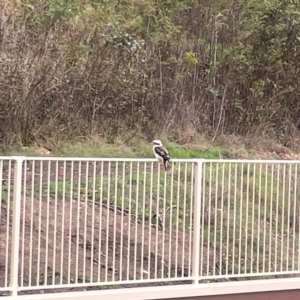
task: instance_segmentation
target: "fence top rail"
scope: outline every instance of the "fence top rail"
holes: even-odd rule
[[[300,164],[300,160],[282,160],[272,159],[204,159],[204,162],[207,163],[229,163],[250,164],[248,163],[257,164]]]
[[[159,161],[154,158],[112,158],[90,157],[62,157],[56,156],[58,157],[52,156],[47,157],[45,156],[41,157],[37,156],[38,157],[24,156],[0,156],[0,160],[12,160],[35,161],[56,161],[79,162],[142,162],[140,163],[146,162],[150,163],[152,162],[154,163]],[[171,158],[171,162],[175,162],[173,163],[180,162],[185,163],[197,162],[201,161],[203,162],[205,161],[201,158],[197,159],[177,159]]]
[[[153,158],[112,158],[90,157],[75,157],[53,156],[0,156],[0,161],[6,160],[11,160],[16,161],[14,160],[31,161],[56,161],[79,162],[127,162],[154,163],[158,161]],[[237,163],[242,164],[242,163],[271,164],[300,164],[300,160],[287,160],[265,159],[207,159],[201,158],[185,159],[171,158],[171,162],[176,163],[191,163],[195,162],[216,163]]]

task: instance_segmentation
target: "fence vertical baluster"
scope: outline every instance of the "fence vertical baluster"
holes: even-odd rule
[[[11,175],[12,169],[12,163],[13,159],[12,159],[8,161],[8,165],[7,184],[7,212],[10,212],[12,203],[11,198],[12,173]],[[6,245],[5,250],[6,264],[8,265],[9,258],[9,254],[12,249],[10,249],[10,238],[12,238],[10,235],[10,217],[6,218]],[[7,266],[5,269],[5,286],[9,286],[8,275],[9,269]],[[2,194],[1,197],[2,199]]]
[[[25,254],[25,231],[26,209],[26,205],[25,207],[26,201],[26,192],[24,192],[22,198],[23,198],[22,209],[22,232],[19,232],[22,234],[21,239],[22,239],[21,252],[20,264],[21,266],[21,272],[20,277],[21,275],[21,281],[20,286],[23,287],[24,285],[24,280],[25,260],[24,258]],[[26,187],[27,177],[26,178],[27,172],[27,161],[25,161],[24,164],[24,171],[25,169],[23,180],[22,187],[23,185],[23,191],[26,191]],[[1,196],[1,192],[0,194]],[[1,204],[0,206],[1,208]],[[1,216],[1,212],[0,214]]]
[[[206,206],[205,208],[206,202],[206,198],[205,197],[206,193],[205,186],[206,170],[207,169],[203,168],[202,176],[202,180],[203,184],[201,191],[202,192],[202,196],[201,207],[202,205],[201,212],[202,216],[201,221],[201,229],[202,233],[201,236],[200,255],[200,278],[203,277],[204,265],[204,259],[205,253],[204,249],[205,241],[205,237],[204,233],[205,227],[205,218],[204,218],[206,211]]]
[[[22,169],[23,157],[16,157],[14,164],[14,182],[13,205],[13,212],[12,237],[11,260],[10,286],[11,288],[11,296],[16,297],[18,293],[18,280],[19,252],[20,230],[21,201],[22,185]]]
[[[188,260],[189,272],[189,276],[192,276],[192,272],[193,272],[192,268],[193,266],[192,262],[193,258],[193,243],[192,245],[193,237],[193,212],[194,206],[193,208],[194,200],[194,186],[195,186],[194,182],[195,164],[193,162],[191,170],[191,174],[190,191],[191,189],[190,200],[189,219],[189,249]]]
[[[199,284],[200,268],[199,269],[200,263],[200,243],[201,233],[200,235],[201,227],[201,206],[202,184],[202,178],[203,166],[204,160],[197,160],[195,167],[195,176],[194,181],[195,179],[194,198],[194,213],[193,236],[193,272],[194,284]]]

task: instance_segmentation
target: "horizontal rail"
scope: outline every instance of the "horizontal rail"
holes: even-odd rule
[[[288,291],[299,290],[300,282],[300,278],[292,278],[288,279],[278,279],[258,280],[235,282],[207,283],[199,285],[189,285],[149,287],[141,287],[126,289],[91,291],[72,292],[30,295],[21,295],[17,297],[21,300],[40,300],[44,299],[53,300],[98,300],[99,298],[102,300],[121,300],[126,299],[135,300],[150,299],[148,300],[163,299],[179,299],[191,297],[191,299],[195,299],[197,297],[226,295],[234,295],[239,294],[243,295],[251,293],[262,293],[274,291]],[[14,297],[4,297],[8,300],[14,300]]]
[[[40,157],[20,156],[0,156],[0,160],[14,160],[22,158],[25,161],[63,161],[72,162],[70,161],[79,162],[132,162],[146,162],[150,163],[153,162],[157,162],[157,159],[151,158],[110,158],[104,157],[106,158],[96,157],[69,157],[47,156]],[[171,162],[177,162],[175,163],[182,162],[190,162],[188,163],[196,162],[200,160],[202,160],[202,158],[196,159],[181,159],[173,158],[172,157]]]
[[[71,162],[69,161],[80,162],[93,162],[91,161],[99,162],[103,161],[104,162],[149,162],[147,163],[153,162],[157,162],[157,160],[153,158],[120,158],[98,157],[74,157],[52,156],[0,156],[0,160],[14,160],[22,158],[25,161],[66,161]],[[207,163],[240,163],[238,164],[244,163],[244,164],[248,163],[255,164],[259,163],[266,164],[264,163],[289,164],[300,164],[300,160],[296,160],[282,159],[281,160],[275,159],[207,159],[199,157],[200,158],[187,158],[189,159],[172,158],[171,161],[176,163],[181,162],[190,162],[188,163],[198,162],[199,160],[203,161]]]
[[[205,163],[236,163],[240,164],[242,163],[247,164],[245,163],[256,164],[260,164],[260,163],[264,164],[268,163],[273,164],[299,164],[300,162],[300,160],[289,160],[265,159],[204,159]]]

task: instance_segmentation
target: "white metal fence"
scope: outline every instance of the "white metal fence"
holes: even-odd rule
[[[115,286],[167,283],[194,283],[239,278],[247,279],[264,276],[287,275],[297,276],[300,272],[300,256],[298,252],[300,243],[300,168],[298,161],[194,160],[174,160],[167,173],[154,159],[122,159],[35,157],[0,157],[0,293],[16,295],[21,291],[77,288],[86,287],[105,289]]]

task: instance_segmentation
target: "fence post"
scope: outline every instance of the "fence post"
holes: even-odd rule
[[[193,259],[192,264],[193,264],[192,268],[193,272],[194,284],[199,284],[200,270],[199,266],[200,264],[200,250],[201,227],[201,209],[202,187],[202,177],[203,171],[204,159],[198,159],[195,164],[195,170],[194,193],[194,208],[193,237]]]
[[[22,169],[23,157],[16,157],[14,164],[14,176],[13,181],[14,179],[13,196],[13,209],[12,213],[13,217],[12,230],[12,237],[11,260],[11,267],[10,278],[11,296],[17,297],[18,292],[18,278],[19,256],[19,251],[20,229],[20,224],[21,204],[22,182]]]

